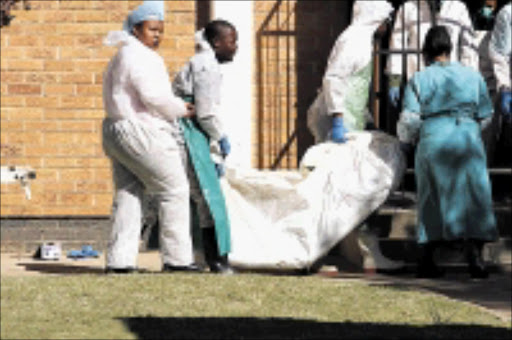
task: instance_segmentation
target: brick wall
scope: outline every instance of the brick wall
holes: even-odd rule
[[[32,201],[26,201],[22,190],[16,184],[1,185],[0,216],[50,216],[61,215],[84,216],[109,214],[112,197],[112,187],[110,165],[101,148],[101,122],[104,115],[102,104],[102,73],[110,58],[115,52],[115,48],[102,46],[102,40],[109,30],[118,30],[129,11],[138,5],[141,1],[94,1],[44,0],[31,2],[32,9],[26,12],[19,3],[10,14],[15,16],[10,25],[1,29],[1,165],[29,165],[37,171],[37,178],[32,183]],[[164,42],[159,51],[167,62],[171,76],[184,64],[193,53],[193,34],[195,30],[195,1],[166,1],[166,21]]]
[[[352,1],[255,1],[254,6],[255,49],[256,76],[254,82],[256,96],[255,105],[256,110],[254,124],[256,137],[254,164],[262,168],[296,168],[301,157],[307,148],[312,145],[313,141],[306,124],[307,110],[315,98],[317,90],[320,86],[329,53],[337,37],[350,21]]]

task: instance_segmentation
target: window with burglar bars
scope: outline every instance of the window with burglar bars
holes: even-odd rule
[[[256,119],[258,140],[257,163],[258,168],[283,169],[296,169],[300,158],[307,148],[313,144],[313,139],[307,128],[307,110],[313,101],[320,86],[330,50],[339,34],[349,23],[352,1],[256,1],[255,5],[256,35],[256,83],[257,97],[256,106],[257,112]]]
[[[256,52],[256,84],[257,96],[256,100],[257,150],[257,159],[255,163],[259,168],[290,169],[296,168],[301,156],[314,143],[307,127],[307,110],[314,100],[320,86],[329,54],[337,38],[351,22],[353,1],[266,1],[255,2]],[[399,112],[391,110],[387,100],[388,86],[388,77],[386,70],[389,55],[400,54],[405,61],[410,54],[422,59],[420,49],[389,50],[389,43],[394,21],[405,19],[396,17],[396,13],[404,1],[392,0],[395,11],[392,22],[385,22],[376,33],[374,43],[374,59],[373,76],[369,106],[374,118],[376,127],[391,134],[396,135],[396,124]],[[472,17],[482,5],[482,1],[464,1]],[[402,92],[405,85],[407,72],[402,71]],[[420,0],[407,0],[416,2],[419,7]],[[505,1],[499,1],[499,8]],[[416,26],[421,24],[416,19]],[[404,62],[402,68],[408,64]]]

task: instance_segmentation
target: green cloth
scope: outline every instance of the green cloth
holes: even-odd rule
[[[349,127],[350,131],[362,131],[365,129],[366,121],[365,113],[368,105],[369,92],[368,90],[370,86],[372,74],[372,63],[369,64],[351,76],[347,83],[348,83],[345,96],[344,103],[346,110],[343,114],[346,123],[349,123]]]
[[[208,139],[204,133],[198,126],[194,120],[187,118],[181,118],[179,121],[183,132],[189,156],[194,170],[198,179],[203,196],[210,210],[215,226],[216,237],[219,253],[222,256],[230,252],[231,247],[230,230],[229,220],[225,201],[215,167],[210,155],[210,148]]]

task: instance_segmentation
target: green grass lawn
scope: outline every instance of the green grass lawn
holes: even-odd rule
[[[266,339],[291,338],[335,338],[342,339],[365,338],[415,338],[478,339],[507,338],[511,336],[511,325],[503,322],[481,308],[434,294],[394,288],[371,286],[361,282],[317,277],[302,277],[243,274],[229,277],[205,274],[138,274],[134,275],[89,275],[1,277],[1,339],[129,339],[188,338],[195,339],[262,338]]]

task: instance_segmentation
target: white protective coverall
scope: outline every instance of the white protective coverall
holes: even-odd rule
[[[372,54],[373,36],[377,28],[389,17],[393,10],[392,6],[386,1],[358,1],[354,3],[352,23],[338,38],[330,54],[323,80],[322,88],[308,111],[308,127],[314,136],[316,144],[329,139],[329,133],[332,126],[332,114],[342,112],[345,125],[349,131],[362,131],[369,117],[368,109],[369,87],[372,71]]]
[[[489,46],[489,42],[493,31],[481,30],[477,30],[475,42],[478,46],[479,64],[479,69],[486,83],[489,94],[494,103],[496,99],[497,89],[496,83],[497,84],[492,61],[490,57]],[[486,149],[488,164],[492,164],[496,142],[497,141],[499,125],[498,119],[498,115],[493,115],[488,121],[487,123],[482,125],[482,137]]]
[[[118,52],[111,60],[104,74],[103,95],[106,114],[103,124],[103,144],[105,152],[112,161],[115,190],[112,215],[113,221],[112,233],[108,246],[106,261],[109,268],[121,268],[136,267],[141,229],[141,200],[145,189],[157,199],[160,225],[160,244],[163,263],[178,266],[190,265],[193,261],[193,254],[190,230],[189,189],[186,173],[180,157],[180,152],[174,135],[179,134],[177,119],[186,114],[186,107],[184,102],[173,94],[168,73],[163,60],[158,54],[141,43],[138,39],[124,31],[109,33],[104,42],[106,45],[119,47]]]
[[[511,82],[512,42],[512,3],[509,2],[501,9],[496,18],[495,24],[489,44],[489,54],[492,61],[497,83],[497,89],[501,89],[503,87],[511,89]]]
[[[478,54],[473,26],[469,13],[465,4],[459,0],[442,1],[439,13],[433,16],[428,1],[423,0],[419,1],[419,9],[417,0],[409,0],[402,5],[399,9],[396,16],[390,42],[390,49],[397,50],[408,49],[421,50],[427,32],[434,23],[446,26],[449,32],[453,46],[453,49],[450,57],[452,61],[457,61],[478,71]],[[416,71],[421,70],[425,67],[423,58],[415,53],[407,55],[406,78],[409,79]],[[392,54],[388,61],[388,74],[396,76],[401,76],[403,72],[403,60],[401,54]],[[418,30],[418,16],[420,21]]]
[[[363,131],[367,122],[371,119],[368,110],[369,89],[371,80],[373,65],[372,59],[373,37],[378,27],[391,15],[393,8],[387,1],[355,1],[353,9],[353,16],[351,25],[341,33],[331,51],[323,81],[322,88],[308,111],[308,127],[314,136],[316,144],[324,142],[330,139],[329,133],[332,126],[332,115],[341,112],[348,131]],[[359,243],[355,234],[347,238],[341,246],[340,251],[352,262],[357,262],[359,257],[363,257],[366,267],[391,270],[402,267],[403,263],[387,259],[381,252],[376,235],[368,230],[358,230]]]
[[[217,163],[221,163],[222,159],[218,146],[218,142],[225,134],[219,111],[221,97],[222,73],[219,63],[216,58],[215,53],[206,39],[203,34],[204,30],[199,30],[195,35],[196,53],[180,71],[176,76],[172,84],[173,90],[176,95],[180,97],[193,97],[196,111],[195,119],[203,130],[207,135],[210,141],[212,155],[212,159]],[[213,221],[209,209],[203,196],[193,168],[188,159],[187,152],[184,142],[179,142],[182,152],[182,158],[187,169],[190,185],[190,193],[192,200],[196,203],[200,228],[213,227]]]

